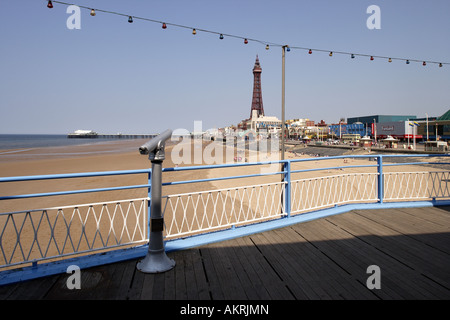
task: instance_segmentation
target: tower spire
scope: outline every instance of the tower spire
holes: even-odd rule
[[[254,78],[253,91],[252,102],[250,115],[250,119],[252,118],[253,110],[257,110],[257,116],[264,116],[263,102],[262,98],[261,79],[262,68],[261,68],[259,60],[258,55],[256,55],[255,66],[254,64],[253,71]]]

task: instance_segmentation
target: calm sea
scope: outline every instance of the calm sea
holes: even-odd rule
[[[118,139],[103,139],[99,138],[93,139],[70,139],[65,135],[41,134],[0,134],[0,150],[11,149],[33,148],[44,147],[52,147],[63,146],[76,145],[89,144],[107,141],[116,140]]]

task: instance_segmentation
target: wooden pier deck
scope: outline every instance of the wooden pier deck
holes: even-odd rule
[[[103,299],[136,300],[141,299],[164,300],[289,300],[329,299],[372,300],[450,299],[450,207],[431,207],[425,208],[353,211],[280,229],[181,251],[172,252],[167,254],[176,261],[176,267],[168,272],[160,274],[144,274],[136,270],[136,260],[81,270],[81,289],[68,290],[66,283],[69,274],[63,274],[0,287],[0,300],[44,299]],[[373,265],[379,266],[381,289],[368,289],[366,280],[373,275],[367,272],[368,267]]]

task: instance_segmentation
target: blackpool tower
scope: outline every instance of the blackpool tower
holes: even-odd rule
[[[255,64],[253,70],[254,79],[253,90],[252,104],[251,106],[250,119],[252,118],[253,110],[257,110],[257,117],[262,116],[264,116],[263,102],[262,98],[261,79],[261,75],[262,71],[259,60],[257,54]]]

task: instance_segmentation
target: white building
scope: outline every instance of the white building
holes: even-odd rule
[[[274,133],[280,130],[281,126],[281,120],[274,116],[266,116],[260,115],[258,118],[257,113],[257,111],[253,109],[252,114],[252,118],[248,120],[247,119],[246,125],[247,123],[247,128],[256,131],[260,131],[258,130],[264,129],[268,132]]]

